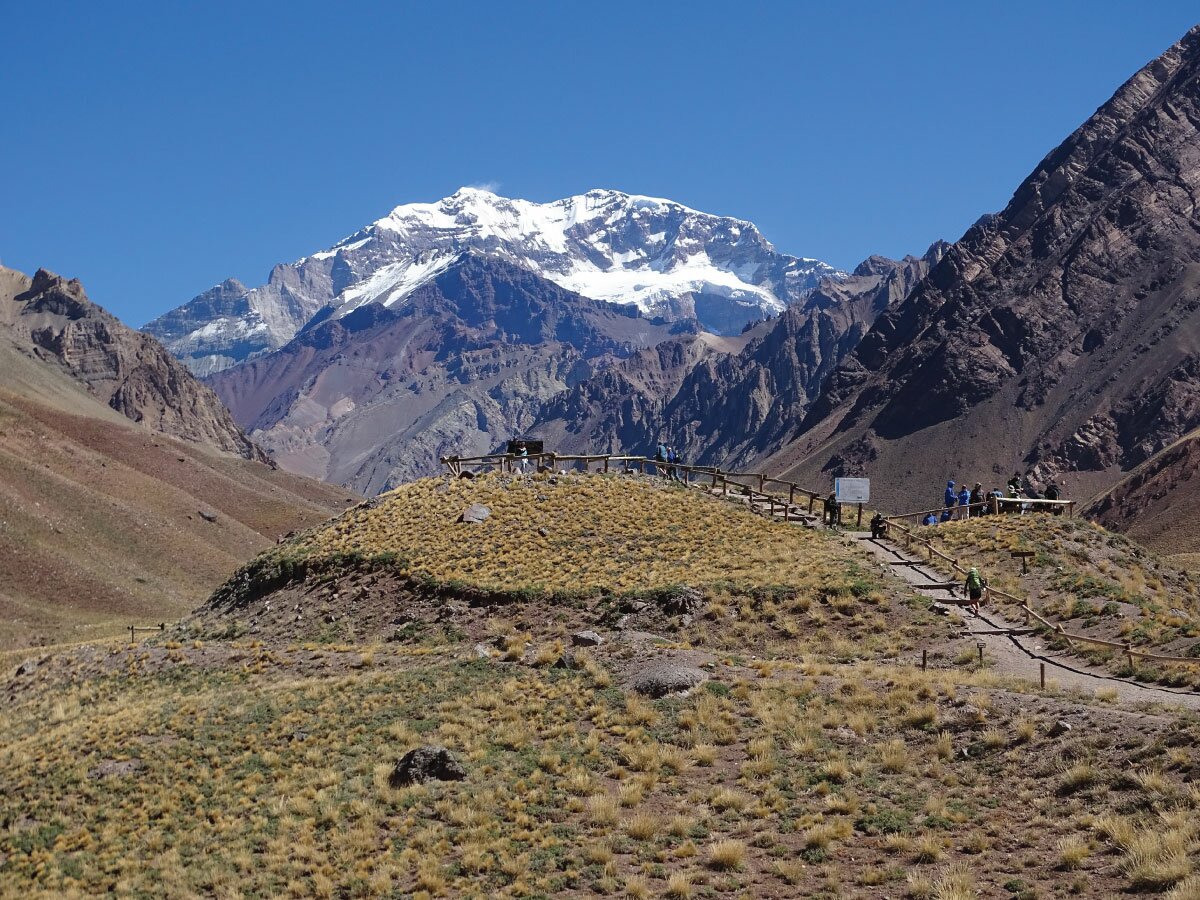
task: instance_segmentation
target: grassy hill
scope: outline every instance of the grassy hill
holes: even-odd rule
[[[646,477],[575,476],[420,481],[262,553],[173,634],[133,647],[86,648],[52,656],[8,683],[10,703],[1,710],[0,884],[20,893],[320,897],[795,897],[882,896],[923,898],[1113,896],[1125,890],[1195,897],[1200,727],[1193,718],[1015,682],[955,659],[956,630],[846,539],[756,517],[745,508]],[[393,765],[404,752],[423,744],[443,744],[464,764],[466,779],[405,786],[392,782]],[[637,688],[649,671],[666,664],[694,668],[703,680],[689,692],[653,699]],[[920,648],[940,640],[949,648],[927,672],[914,665]],[[454,521],[470,502],[487,502],[493,515],[480,525]],[[601,645],[571,649],[571,636],[584,626],[601,633]]]

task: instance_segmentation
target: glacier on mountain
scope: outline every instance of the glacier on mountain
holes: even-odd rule
[[[702,213],[670,200],[599,190],[546,203],[506,198],[480,188],[464,188],[435,203],[407,203],[327,249],[274,269],[266,285],[231,296],[219,286],[145,326],[199,374],[208,374],[282,346],[322,309],[335,318],[371,302],[395,306],[467,252],[496,257],[525,268],[565,288],[594,299],[636,305],[645,315],[670,320],[695,320],[702,329],[719,334],[738,333],[746,323],[774,315],[812,289],[821,277],[844,274],[819,260],[782,255],[747,221]]]

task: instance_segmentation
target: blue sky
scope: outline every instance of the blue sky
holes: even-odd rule
[[[29,272],[42,266],[82,279],[93,298],[136,326],[230,275],[258,285],[273,265],[321,249],[403,202],[438,199],[465,184],[494,184],[500,193],[544,201],[598,187],[669,197],[699,209],[753,220],[780,249],[850,267],[869,254],[919,252],[935,238],[956,239],[980,214],[1001,208],[1021,179],[1129,76],[1200,20],[1195,3],[1037,2],[975,3],[643,2],[269,3],[35,3],[0,0],[5,49],[0,90],[0,262]]]

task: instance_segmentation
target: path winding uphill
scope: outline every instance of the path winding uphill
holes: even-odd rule
[[[1091,692],[1113,690],[1122,702],[1149,703],[1200,709],[1200,696],[1191,691],[1135,682],[1086,665],[1076,657],[1050,651],[1030,629],[1009,621],[994,611],[975,616],[952,601],[961,599],[961,588],[947,588],[944,574],[935,571],[924,561],[887,541],[874,540],[865,534],[856,534],[859,545],[881,565],[925,596],[941,604],[948,614],[961,618],[965,634],[985,644],[984,653],[991,669],[999,674],[1035,681],[1040,679],[1039,663],[1045,663],[1047,683],[1060,687]]]

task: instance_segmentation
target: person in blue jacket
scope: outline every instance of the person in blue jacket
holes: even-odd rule
[[[957,501],[957,493],[955,489],[955,482],[951,479],[947,484],[946,490],[944,496],[944,506],[949,507],[955,506]]]
[[[969,509],[971,493],[964,482],[961,490],[958,495],[958,503],[959,507],[958,514],[958,519],[967,519],[969,516]]]

